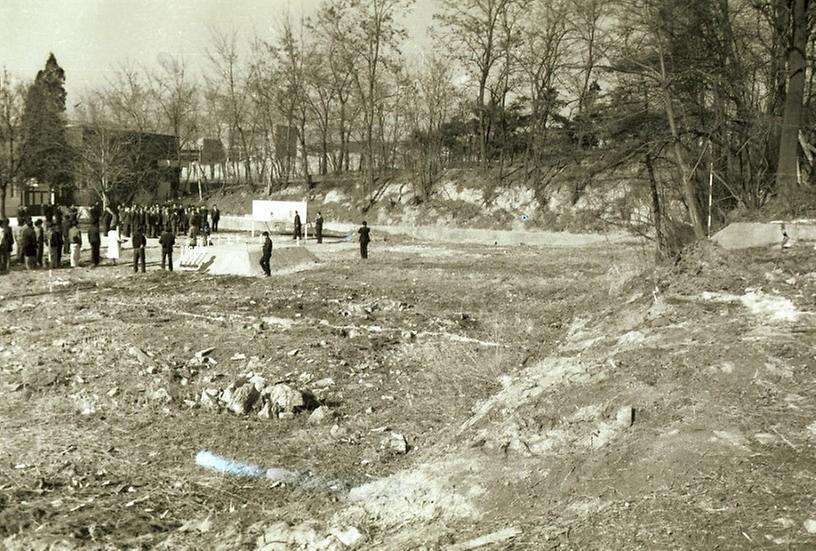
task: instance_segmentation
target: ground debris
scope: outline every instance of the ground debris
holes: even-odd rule
[[[517,527],[510,527],[473,539],[447,547],[445,551],[468,551],[503,542],[514,538],[518,536],[522,533],[521,529]]]

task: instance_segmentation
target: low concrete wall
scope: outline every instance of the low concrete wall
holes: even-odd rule
[[[783,226],[790,239],[798,241],[816,241],[816,223],[811,221],[793,222],[780,222],[766,223],[733,223],[723,229],[713,236],[712,240],[727,249],[741,249],[757,247],[781,246],[783,238]]]
[[[636,242],[638,239],[628,234],[620,232],[603,234],[585,234],[562,232],[532,231],[509,231],[476,229],[450,228],[438,226],[387,226],[371,225],[372,236],[376,239],[379,232],[391,235],[402,235],[428,241],[444,241],[466,243],[509,245],[525,244],[539,246],[572,247],[608,243]],[[219,225],[219,230],[232,231],[251,231],[252,221],[249,216],[222,216]],[[325,231],[352,234],[355,238],[360,225],[340,222],[324,223]],[[258,224],[255,231],[263,231],[263,224]],[[311,236],[311,225],[309,231]]]

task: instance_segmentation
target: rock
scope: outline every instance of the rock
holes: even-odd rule
[[[319,545],[322,539],[315,528],[308,523],[303,523],[290,527],[286,522],[278,522],[266,528],[265,533],[256,540],[256,551],[271,551],[295,549],[317,549],[323,547]]]
[[[331,534],[341,543],[346,547],[352,548],[356,547],[365,541],[365,536],[355,527],[349,527],[343,530],[337,529],[331,529]]]
[[[816,534],[816,520],[812,519],[807,519],[809,520],[804,521],[803,526],[804,524],[804,529],[810,534]]]
[[[787,529],[792,528],[795,524],[795,523],[792,519],[785,517],[780,517],[774,521],[774,523],[779,524],[782,528]]]
[[[287,420],[292,419],[294,418],[294,414],[293,412],[289,412],[283,411],[285,412],[279,412],[278,414],[278,418],[282,420]]]
[[[407,441],[403,435],[399,433],[391,433],[384,443],[389,450],[397,454],[406,454],[408,451],[408,445]]]
[[[263,405],[257,416],[264,419],[270,419],[271,417],[270,406],[269,402],[268,402]]]
[[[248,380],[249,384],[253,385],[259,393],[267,386],[267,382],[265,378],[259,375],[254,375]]]
[[[416,338],[417,332],[413,331],[406,330],[401,332],[401,336],[403,340],[410,341],[414,340]]]
[[[159,401],[166,403],[172,402],[172,398],[169,394],[165,388],[159,388],[151,394],[151,399]]]
[[[322,388],[327,388],[335,385],[335,381],[331,377],[327,377],[314,382],[313,385],[314,387],[324,389]]]
[[[263,392],[268,398],[268,400],[277,411],[294,412],[295,409],[304,407],[306,403],[303,394],[299,391],[285,384],[278,384],[266,388]]]
[[[113,397],[117,395],[118,393],[118,387],[112,387],[107,393],[107,394],[109,397]]]
[[[231,393],[231,398],[227,403],[227,409],[239,415],[245,415],[249,413],[260,396],[259,391],[251,384],[243,384]]]
[[[293,357],[297,356],[300,352],[300,350],[298,349],[293,349],[287,353],[287,356],[292,357]]]
[[[214,347],[210,347],[199,351],[195,353],[195,357],[199,359],[201,359],[207,356],[216,349]]]
[[[215,397],[209,391],[214,389],[201,390],[201,397],[198,401],[204,409],[208,409],[213,410],[218,409],[218,402]],[[216,396],[218,395],[218,391],[216,389]]]
[[[620,426],[625,427],[630,427],[634,423],[635,415],[635,409],[631,406],[626,406],[619,408],[616,414],[616,421]]]
[[[336,413],[327,406],[320,406],[312,412],[308,419],[307,424],[312,425],[319,425],[323,423],[328,420],[336,418]]]
[[[133,357],[142,364],[147,365],[154,365],[154,360],[150,356],[140,349],[132,345],[128,350],[128,354]]]
[[[338,439],[347,437],[348,433],[347,429],[336,424],[331,427],[330,432],[331,436]]]
[[[246,360],[246,355],[242,353],[236,353],[229,359],[232,361],[239,361]]]

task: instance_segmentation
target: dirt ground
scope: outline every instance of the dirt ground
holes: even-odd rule
[[[673,265],[652,269],[647,250],[621,244],[568,249],[425,243],[390,238],[372,243],[369,261],[358,259],[354,242],[311,246],[321,263],[264,279],[160,271],[156,249],[148,251],[148,273],[134,275],[126,265],[24,273],[18,267],[0,280],[0,540],[7,549],[678,549],[816,549],[816,348],[816,259],[810,247],[728,253],[706,243],[687,250]],[[222,392],[260,375],[263,385],[284,384],[306,394],[304,405],[267,419],[258,415],[260,401],[244,416],[228,410]],[[195,463],[201,450],[293,476],[238,476],[206,470]]]

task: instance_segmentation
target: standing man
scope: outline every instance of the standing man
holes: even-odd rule
[[[189,237],[194,243],[198,235],[201,222],[201,218],[198,209],[193,208],[189,223]]]
[[[217,205],[213,205],[211,212],[212,226],[212,232],[217,234],[218,229],[218,225],[220,218],[220,212]]]
[[[36,268],[36,253],[37,249],[36,244],[36,237],[30,217],[24,225],[18,241],[18,246],[22,253],[24,260],[26,270],[30,270]]]
[[[301,220],[298,211],[295,211],[294,222],[293,239],[300,239],[302,226]]]
[[[160,237],[159,241],[162,248],[162,254],[161,267],[163,271],[165,268],[165,261],[166,259],[170,273],[173,271],[173,247],[175,244],[175,234],[172,232],[170,227],[165,227],[165,228]]]
[[[141,264],[141,270],[143,274],[145,271],[145,248],[147,243],[142,226],[134,226],[132,238],[133,256],[133,265],[134,273],[138,273],[139,262]]]
[[[70,251],[70,244],[69,233],[72,226],[71,214],[67,211],[63,213],[61,228],[63,240],[63,254],[68,254]]]
[[[315,219],[315,232],[318,245],[322,243],[323,219],[322,215],[319,210]]]
[[[50,233],[48,240],[50,253],[49,256],[49,265],[51,269],[56,269],[61,267],[61,262],[63,247],[63,237],[61,231],[60,225],[55,223],[51,226]]]
[[[263,270],[266,278],[271,276],[270,262],[272,251],[273,245],[269,235],[269,231],[264,231],[262,235],[264,239],[263,243],[262,256],[260,260],[260,264]]]
[[[8,220],[4,218],[5,219],[0,219],[0,273],[4,273],[9,270],[10,260],[10,255],[13,245],[13,235]]]
[[[363,221],[361,226],[358,231],[359,237],[361,259],[368,259],[368,245],[370,241],[370,230],[367,226],[367,222]]]
[[[81,233],[79,229],[77,219],[73,217],[72,224],[69,230],[69,236],[68,236],[70,245],[69,249],[70,253],[70,261],[71,267],[78,267],[80,263],[80,253],[82,242]]]
[[[131,222],[132,218],[131,207],[124,207],[121,218],[122,222],[122,233],[125,238],[129,238],[130,236]]]
[[[200,221],[200,229],[205,232],[207,232],[208,226],[208,218],[209,214],[208,209],[203,204],[199,210],[201,223]]]
[[[88,231],[88,241],[91,247],[92,261],[92,267],[94,268],[98,266],[101,260],[101,253],[100,255],[101,243],[100,230],[96,222],[92,221],[91,225]]]
[[[38,219],[34,224],[34,228],[36,245],[36,265],[39,267],[43,267],[43,255],[44,251],[45,235],[42,220]]]

